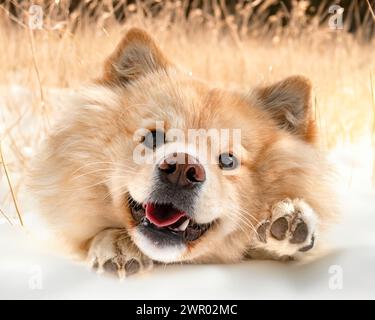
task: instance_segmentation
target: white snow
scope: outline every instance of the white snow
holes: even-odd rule
[[[184,265],[161,267],[147,274],[131,277],[121,282],[117,280],[92,273],[84,265],[67,260],[56,253],[48,252],[29,236],[19,229],[10,227],[4,224],[0,226],[0,299],[23,298],[38,299],[42,298],[53,299],[75,298],[132,299],[243,299],[279,298],[284,299],[319,298],[375,298],[375,279],[374,275],[375,259],[374,249],[375,241],[373,232],[375,225],[373,218],[371,223],[367,220],[356,224],[366,228],[352,231],[350,225],[346,231],[347,243],[337,246],[331,253],[312,263],[305,265],[289,264],[267,261],[251,261],[235,265]],[[348,210],[362,209],[359,217],[366,217],[366,207],[353,205]]]
[[[338,146],[329,156],[339,172],[337,184],[342,201],[342,221],[332,232],[328,241],[331,249],[328,253],[315,261],[304,265],[266,261],[251,261],[235,265],[178,265],[158,268],[152,272],[120,281],[90,272],[84,264],[74,262],[45,246],[42,240],[38,240],[18,226],[10,226],[0,215],[0,299],[83,298],[146,299],[216,299],[278,298],[285,299],[320,298],[326,299],[345,298],[375,298],[375,192],[372,186],[371,176],[373,160],[372,148],[369,140],[363,139],[359,144]],[[0,208],[9,213],[14,213],[11,201],[4,201],[4,195],[8,190],[4,175],[0,173]],[[26,157],[32,155],[32,146],[25,146],[23,151]],[[8,115],[2,112],[0,99],[0,116],[5,119]],[[22,174],[17,175],[13,174],[12,178],[17,181]],[[25,130],[30,130],[29,125],[23,120]],[[21,194],[18,201],[23,204],[24,198]]]

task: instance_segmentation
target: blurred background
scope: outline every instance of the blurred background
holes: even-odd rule
[[[356,234],[347,229],[342,234],[348,243],[360,233],[365,244],[375,244],[373,229],[375,225],[375,195],[373,187],[375,182],[375,0],[336,1],[332,0],[286,0],[282,1],[268,0],[236,1],[220,0],[142,1],[110,0],[38,0],[32,1],[0,0],[0,133],[1,147],[0,170],[0,226],[10,225],[33,224],[27,213],[33,209],[22,190],[27,165],[36,147],[53,123],[55,113],[64,109],[64,97],[73,94],[82,85],[101,74],[103,61],[130,27],[137,26],[150,32],[170,59],[195,76],[206,80],[217,86],[246,91],[257,85],[276,81],[293,74],[301,74],[311,78],[314,87],[313,104],[320,135],[320,147],[325,150],[338,172],[337,187],[343,196],[349,226],[358,228]],[[6,231],[0,241],[11,241],[15,238]]]
[[[0,57],[0,135],[9,172],[14,176],[15,194],[24,170],[36,144],[48,128],[61,98],[100,74],[103,60],[112,50],[122,35],[132,26],[142,27],[152,34],[170,58],[195,76],[211,82],[219,86],[231,87],[242,90],[250,90],[254,85],[274,81],[293,74],[302,74],[310,78],[314,85],[314,106],[323,148],[330,149],[354,144],[359,147],[349,153],[360,153],[360,159],[366,158],[366,177],[373,176],[375,167],[372,161],[375,143],[374,70],[375,0],[340,1],[292,0],[281,1],[267,0],[262,1],[196,0],[166,1],[84,0],[38,0],[34,1],[0,0],[0,42],[2,50]],[[0,201],[12,200],[7,192],[1,192]],[[349,184],[352,174],[350,170],[346,172]],[[1,205],[3,211],[9,206]],[[0,177],[5,177],[2,169]]]

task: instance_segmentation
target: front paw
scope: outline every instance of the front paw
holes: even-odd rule
[[[127,276],[139,273],[151,269],[153,264],[152,260],[143,255],[139,250],[132,242],[127,232],[123,229],[108,229],[98,233],[93,239],[88,254],[88,261],[90,266],[99,273],[105,273],[117,275],[121,280]]]
[[[275,254],[280,257],[293,257],[300,252],[307,252],[313,248],[316,240],[316,236],[318,220],[318,216],[314,211],[307,203],[300,199],[285,199],[272,206],[269,218],[261,222],[257,228],[257,236],[262,248]]]

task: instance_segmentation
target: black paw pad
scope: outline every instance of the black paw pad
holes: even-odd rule
[[[118,271],[118,266],[116,262],[112,260],[108,260],[103,264],[103,268],[105,272],[112,274],[116,274]]]
[[[292,234],[292,238],[290,239],[290,243],[295,244],[299,244],[305,242],[307,238],[308,234],[308,229],[307,225],[304,221],[300,220],[297,225],[293,233]]]
[[[267,243],[267,230],[270,224],[270,222],[264,222],[258,227],[257,231],[257,235],[259,240],[260,241],[264,243]]]
[[[136,273],[140,270],[141,266],[141,265],[136,259],[132,259],[128,261],[127,261],[125,265],[126,276],[127,275],[131,275]]]
[[[298,250],[301,252],[306,252],[310,250],[314,247],[315,242],[315,238],[316,237],[312,236],[311,243],[308,245]]]
[[[271,235],[278,240],[284,240],[289,227],[288,220],[284,217],[280,217],[282,218],[279,218],[272,224],[271,229]]]

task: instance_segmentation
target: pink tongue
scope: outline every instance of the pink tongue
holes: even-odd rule
[[[169,226],[177,222],[181,217],[185,216],[185,213],[174,208],[170,205],[157,205],[153,203],[147,203],[145,207],[146,216],[150,222],[159,227],[164,227]]]

